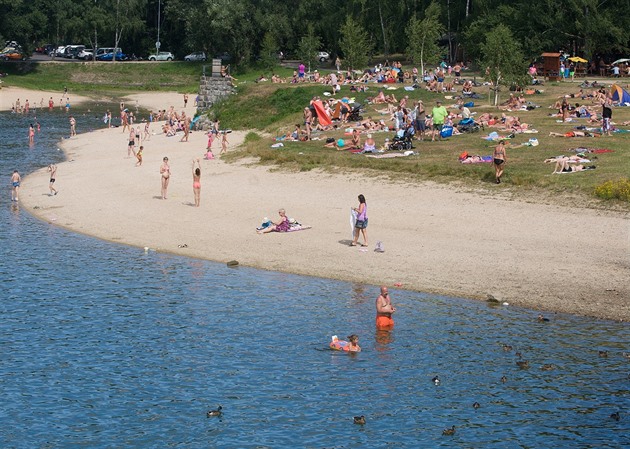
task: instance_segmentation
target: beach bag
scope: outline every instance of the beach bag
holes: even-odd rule
[[[539,143],[537,138],[530,138],[529,141],[529,145],[532,146],[538,146],[539,144]]]
[[[440,134],[442,138],[447,138],[452,136],[453,132],[453,127],[451,126],[443,126],[442,130],[441,130]]]
[[[474,119],[470,118],[468,118],[460,120],[459,125],[470,125],[474,124]]]
[[[377,241],[375,249],[375,252],[380,252],[380,253],[384,252],[384,247],[382,241]]]

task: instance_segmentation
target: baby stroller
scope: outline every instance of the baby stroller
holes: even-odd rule
[[[393,139],[389,147],[389,150],[394,151],[404,151],[413,149],[413,137],[415,134],[415,128],[410,124],[406,129],[402,129],[398,131],[396,135]]]
[[[358,103],[353,103],[349,112],[348,115],[347,121],[359,121],[363,120],[363,118],[360,114],[362,109],[362,105]]]

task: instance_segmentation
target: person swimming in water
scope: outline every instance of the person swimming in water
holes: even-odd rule
[[[333,336],[330,345],[329,344],[330,349],[339,351],[352,352],[359,352],[362,350],[358,344],[359,338],[355,333],[347,337],[348,341],[340,340],[335,336]]]

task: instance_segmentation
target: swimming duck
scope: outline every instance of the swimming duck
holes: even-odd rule
[[[515,355],[516,356],[520,359],[521,357],[522,359],[522,355],[521,352],[516,352]]]
[[[598,355],[599,353],[599,357],[608,357],[608,351],[599,350]]]
[[[525,369],[529,368],[529,364],[527,360],[520,360],[516,362],[517,366],[522,369]]]
[[[551,364],[545,364],[541,366],[541,370],[546,371],[550,371],[555,369],[555,365]]]
[[[443,430],[442,435],[445,435],[450,436],[455,434],[456,430],[454,424],[451,428],[447,428]]]
[[[539,320],[537,321],[544,322],[549,322],[549,319],[545,317],[541,314],[539,314],[537,318]]]
[[[221,416],[222,412],[222,407],[220,404],[216,410],[211,410],[207,412],[207,417],[216,417]]]
[[[366,420],[364,415],[360,415],[362,416],[354,416],[353,419],[354,424],[360,425],[364,425],[366,424]]]
[[[436,375],[433,379],[432,377],[432,381],[435,385],[439,385],[440,384],[440,380],[438,376]]]
[[[502,349],[503,347],[503,351],[509,351],[513,350],[513,347],[511,345],[503,344]]]
[[[501,377],[501,381],[502,383],[506,383],[507,382],[507,378],[505,375]]]
[[[611,414],[610,417],[611,418],[617,421],[620,421],[620,414],[619,412],[615,412]]]
[[[480,408],[480,404],[478,402],[474,402],[472,406],[475,410],[476,409]]]

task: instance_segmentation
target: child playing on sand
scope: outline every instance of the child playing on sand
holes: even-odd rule
[[[138,151],[136,152],[137,164],[136,162],[135,166],[138,167],[142,165],[143,155],[143,146],[140,146]]]
[[[221,141],[222,147],[220,153],[221,154],[227,153],[228,143],[229,143],[227,139],[227,134],[224,130],[222,137],[222,143]]]

